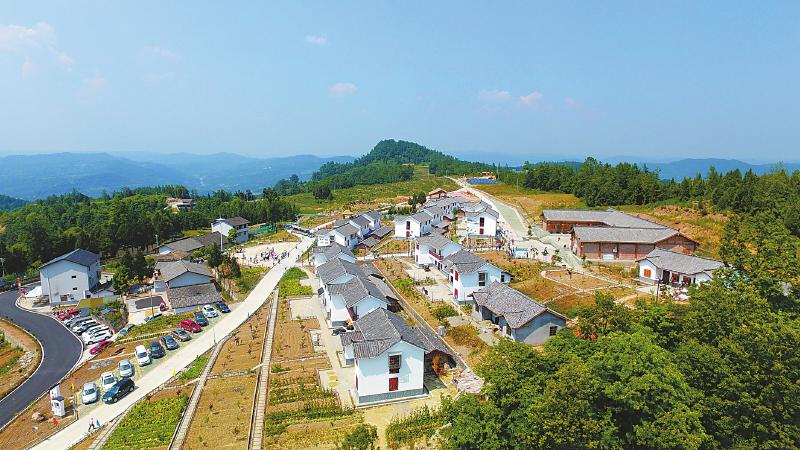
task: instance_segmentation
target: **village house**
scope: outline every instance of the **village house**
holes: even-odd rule
[[[51,304],[67,302],[76,302],[86,298],[96,297],[99,293],[100,267],[100,256],[92,252],[81,249],[77,249],[48,261],[39,268],[42,295],[47,297]]]
[[[345,224],[331,230],[329,234],[329,239],[332,244],[334,242],[349,249],[353,249],[360,241],[362,237],[360,233],[360,229],[356,226],[348,222]]]
[[[167,289],[167,296],[169,304],[175,314],[179,314],[196,310],[203,305],[224,301],[218,291],[215,283],[204,283],[171,288]]]
[[[541,345],[558,331],[566,325],[566,317],[559,313],[545,306],[519,291],[499,282],[493,282],[487,286],[473,292],[474,303],[471,317],[478,321],[487,320],[498,326],[501,333],[512,340],[533,345]]]
[[[465,205],[471,203],[471,201],[464,197],[459,195],[460,196],[447,196],[426,203],[425,208],[429,207],[436,206],[442,209],[443,213],[442,216],[442,220],[449,223],[455,220],[456,218],[455,210],[460,210]]]
[[[379,286],[385,283],[382,279],[369,275],[356,264],[337,258],[317,267],[317,274],[322,284],[320,295],[326,315],[331,327],[344,325],[369,312],[376,308],[386,308],[397,299],[389,298],[392,291],[386,286]]]
[[[452,288],[453,299],[459,306],[473,301],[472,293],[496,281],[507,284],[511,279],[511,274],[502,271],[497,267],[480,257],[469,251],[463,249],[455,253],[449,255],[442,260],[442,271],[447,275]]]
[[[226,219],[219,218],[214,221],[211,225],[212,232],[218,232],[227,239],[230,234],[231,230],[235,230],[236,234],[235,243],[243,243],[249,241],[249,230],[248,226],[251,222],[239,216]]]
[[[686,286],[693,284],[701,284],[712,279],[714,271],[724,266],[723,262],[717,260],[656,248],[639,261],[639,279],[645,282],[653,284],[660,283],[675,287]]]
[[[193,200],[190,198],[177,198],[169,197],[164,200],[167,205],[164,209],[171,209],[177,211],[190,211],[194,205],[193,204]]]
[[[439,188],[438,188],[431,191],[427,194],[426,198],[428,201],[441,199],[447,196],[447,191],[443,189]]]
[[[468,236],[479,237],[495,237],[497,234],[497,222],[499,217],[499,213],[486,203],[482,202],[463,205],[466,228]]]
[[[451,352],[443,343],[439,337],[420,326],[412,328],[405,319],[396,314],[384,309],[375,309],[354,322],[353,331],[340,335],[346,363],[353,364],[355,375],[355,397],[359,405],[427,395],[424,383],[425,372],[431,365],[432,356],[438,354],[448,358],[452,358]]]
[[[417,237],[414,249],[414,258],[416,263],[421,266],[426,266],[435,267],[442,271],[442,259],[462,249],[461,245],[453,241],[442,235],[436,234],[430,234],[432,235]]]
[[[335,243],[330,243],[326,246],[317,246],[313,248],[312,255],[313,261],[315,268],[316,268],[329,261],[338,258],[355,264],[355,258],[352,252],[346,247],[334,242]]]
[[[433,226],[434,215],[424,209],[414,214],[407,216],[397,216],[394,221],[395,225],[395,238],[405,239],[409,239],[421,236],[430,233]]]
[[[610,209],[605,211],[583,210],[543,210],[543,226],[547,231],[555,233],[571,233],[570,249],[576,256],[597,260],[610,260],[635,261],[642,258],[656,248],[688,253],[692,252],[699,246],[697,242],[674,229],[633,215]]]
[[[207,246],[216,245],[224,249],[227,236],[218,232],[213,232],[201,236],[185,238],[164,244],[159,247],[159,255],[168,255],[174,253],[180,253],[182,257],[176,259],[181,259],[190,255],[195,251]]]
[[[169,288],[173,288],[208,283],[212,282],[213,275],[206,265],[197,263],[180,260],[172,262],[158,262],[155,267],[155,279],[154,284],[156,292],[164,292]]]

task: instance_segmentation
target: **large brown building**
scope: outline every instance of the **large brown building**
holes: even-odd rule
[[[622,260],[635,261],[644,257],[656,248],[685,253],[691,253],[699,246],[697,242],[674,229],[633,215],[614,210],[599,211],[593,210],[545,210],[543,213],[545,230],[554,233],[571,233],[571,250],[576,256],[602,260]]]

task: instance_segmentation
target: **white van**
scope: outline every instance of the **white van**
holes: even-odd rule
[[[151,359],[147,350],[144,345],[138,345],[135,349],[135,355],[140,366],[147,365],[151,363]]]

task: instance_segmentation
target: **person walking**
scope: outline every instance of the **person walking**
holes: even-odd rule
[[[91,434],[94,430],[95,432],[95,420],[94,418],[90,418],[90,422],[89,427],[87,432]]]

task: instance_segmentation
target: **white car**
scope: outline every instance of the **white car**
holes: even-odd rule
[[[90,337],[86,342],[87,345],[91,345],[110,338],[112,335],[110,331],[105,331],[98,333],[91,336]]]
[[[106,393],[113,385],[117,383],[117,379],[112,372],[104,372],[100,378],[102,390]]]
[[[82,321],[74,325],[71,329],[75,333],[79,334],[92,326],[97,325],[97,324],[98,323],[91,319],[87,319],[89,320]]]
[[[135,355],[140,366],[147,365],[151,363],[151,359],[149,354],[147,350],[144,345],[138,345],[135,349]]]
[[[96,327],[93,329],[82,334],[82,339],[84,343],[88,344],[92,338],[98,335],[103,334],[110,333],[109,327],[104,326]]]
[[[99,397],[97,386],[94,382],[88,382],[84,384],[83,389],[81,394],[82,404],[88,404],[93,403],[97,401]]]
[[[202,307],[202,311],[205,317],[209,318],[213,318],[218,317],[218,314],[214,308],[209,304],[207,304]]]
[[[131,362],[127,359],[123,359],[119,361],[119,373],[120,377],[124,377],[131,378],[134,374],[134,367]]]

